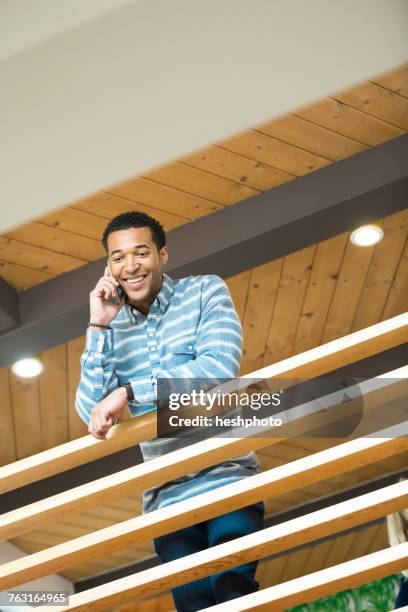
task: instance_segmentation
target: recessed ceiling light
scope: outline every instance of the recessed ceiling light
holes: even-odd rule
[[[357,246],[371,246],[381,241],[384,235],[382,228],[376,225],[365,225],[353,231],[350,237],[352,243]]]
[[[37,357],[31,357],[29,358],[24,358],[19,360],[12,365],[12,370],[15,375],[19,377],[26,378],[31,378],[37,376],[42,373],[43,369],[43,365],[41,360]]]

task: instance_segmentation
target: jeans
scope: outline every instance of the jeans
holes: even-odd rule
[[[214,518],[169,534],[158,537],[154,541],[155,549],[162,563],[164,563],[204,550],[208,548],[257,531],[263,528],[264,506],[263,502],[258,503]],[[257,591],[259,586],[254,577],[258,561],[254,561],[177,587],[172,590],[173,599],[178,612],[188,612],[195,611]]]
[[[408,580],[404,577],[402,577],[401,580],[399,592],[397,598],[394,609],[397,609],[402,607],[408,605]]]

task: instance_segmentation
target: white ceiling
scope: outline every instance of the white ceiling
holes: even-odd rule
[[[6,0],[0,0],[0,62],[63,33],[69,30],[96,19],[130,4],[141,0]]]
[[[0,153],[2,212],[0,230],[8,228],[217,140],[395,66],[408,58],[408,3],[404,0],[344,0],[340,3],[323,0],[154,0],[110,3],[98,0],[101,11],[92,12],[96,3],[86,3],[86,15],[67,11],[74,1],[11,0],[0,5],[3,17],[9,15],[9,57],[0,63],[1,96],[0,101],[1,130]],[[43,30],[14,46],[13,56],[10,41],[22,25],[28,33],[28,14],[34,30],[49,17],[52,4],[54,30]]]

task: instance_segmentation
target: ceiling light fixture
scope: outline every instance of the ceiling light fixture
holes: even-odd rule
[[[356,229],[351,233],[350,240],[354,245],[363,247],[367,246],[371,246],[381,241],[384,235],[382,228],[376,225],[366,225]]]
[[[24,358],[19,360],[12,365],[12,372],[17,376],[23,378],[32,378],[37,376],[41,374],[43,370],[43,363],[39,357],[31,357],[29,358]]]

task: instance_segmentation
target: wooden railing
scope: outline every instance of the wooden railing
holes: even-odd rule
[[[192,498],[72,540],[3,565],[0,569],[0,590],[6,589],[126,547],[236,509],[360,467],[407,450],[408,421],[395,426],[381,424],[375,437],[361,437],[238,482]],[[104,586],[71,596],[69,609],[111,608],[136,599],[154,595],[182,583],[282,551],[375,519],[408,506],[408,480],[238,539],[190,556],[110,583]],[[262,448],[344,418],[345,405],[334,401],[329,410],[318,410],[286,423],[279,430],[279,438],[264,431],[233,438],[212,438],[117,473],[114,479],[109,476],[2,515],[0,538],[9,539],[69,513],[78,513],[118,497],[129,495],[256,449]],[[214,608],[222,610],[283,609],[408,567],[408,549],[404,546],[392,549],[310,575],[307,580],[300,578]],[[6,491],[109,454],[154,437],[156,430],[155,415],[151,413],[111,428],[106,441],[100,441],[88,436],[0,468],[0,490]],[[405,342],[408,336],[408,314],[404,314],[265,368],[248,376],[266,379],[318,376]],[[406,369],[401,369],[368,382],[364,396],[364,418],[376,414],[376,408],[406,392]],[[349,415],[358,409],[358,401],[351,401],[346,404]]]

